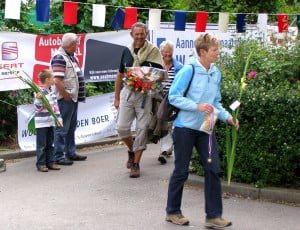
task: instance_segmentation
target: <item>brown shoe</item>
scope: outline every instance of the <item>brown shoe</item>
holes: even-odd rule
[[[181,214],[167,214],[166,218],[165,220],[174,224],[181,225],[187,225],[189,224],[189,220]]]
[[[128,151],[128,160],[126,164],[126,167],[129,169],[131,169],[133,165],[134,159],[134,152],[130,151]]]
[[[224,228],[232,225],[232,222],[229,221],[222,218],[213,218],[211,219],[207,219],[205,225],[206,228],[215,229],[222,229]]]
[[[132,178],[136,178],[140,177],[140,168],[138,163],[133,163],[132,168],[131,166],[130,177]]]
[[[51,164],[47,166],[49,168],[47,169],[54,170],[60,170],[60,167],[56,164]]]
[[[48,172],[48,168],[44,165],[39,165],[38,167],[37,165],[37,170],[41,172]]]

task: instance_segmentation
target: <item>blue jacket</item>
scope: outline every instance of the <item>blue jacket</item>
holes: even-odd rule
[[[192,58],[189,63],[195,66],[195,74],[188,92],[187,93],[186,97],[182,96],[187,88],[190,81],[192,77],[192,65],[186,65],[177,73],[169,91],[169,99],[170,103],[180,109],[179,113],[173,124],[174,126],[179,127],[183,127],[190,128],[195,130],[199,130],[204,118],[205,114],[204,112],[199,112],[197,109],[197,105],[203,103],[208,103],[212,105],[219,110],[218,119],[219,119],[225,122],[230,115],[223,107],[220,101],[221,101],[220,87],[221,85],[221,73],[217,67],[213,63],[208,72],[201,66],[196,58]]]

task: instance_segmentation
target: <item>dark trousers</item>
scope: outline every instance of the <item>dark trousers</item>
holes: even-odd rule
[[[173,134],[175,161],[175,167],[170,179],[168,191],[168,195],[166,212],[169,214],[181,214],[181,205],[184,183],[187,180],[190,161],[193,149],[194,146],[199,154],[203,164],[205,181],[205,206],[206,218],[214,218],[222,216],[222,199],[221,184],[219,176],[220,167],[219,156],[217,149],[217,143],[214,133],[211,137],[212,141],[212,146],[211,150],[212,154],[212,162],[208,164],[209,135],[203,132],[186,128],[181,128],[175,127]]]
[[[47,165],[53,164],[54,160],[54,148],[53,144],[54,140],[54,127],[46,127],[42,128],[36,128],[36,153],[37,159],[36,166]]]
[[[68,101],[66,101],[62,99],[58,101],[58,103],[60,111],[63,121],[63,127],[56,127],[55,132],[55,160],[57,161],[62,160],[65,156],[64,157],[64,153],[65,151],[67,157],[72,156],[76,153],[75,135],[75,131],[77,126],[77,118],[78,106],[78,102]]]

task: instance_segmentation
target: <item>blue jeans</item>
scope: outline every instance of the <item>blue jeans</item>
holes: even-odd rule
[[[188,177],[189,164],[194,146],[199,154],[203,164],[205,181],[205,206],[206,218],[214,218],[222,216],[222,199],[221,184],[219,176],[220,166],[219,157],[215,135],[212,135],[212,163],[207,162],[208,157],[209,135],[203,132],[186,128],[175,127],[173,134],[174,147],[175,163],[175,167],[170,179],[168,191],[168,195],[166,212],[169,214],[181,214],[181,205],[184,183]]]
[[[47,165],[53,164],[54,162],[54,149],[53,145],[54,137],[54,127],[46,127],[44,128],[37,128],[36,131],[36,153],[37,159],[36,166]]]
[[[64,153],[64,151],[67,157],[76,155],[75,133],[77,122],[78,102],[68,101],[62,99],[58,101],[58,104],[63,121],[63,126],[65,127],[56,127],[55,132],[55,161],[57,161],[61,160],[65,158]]]

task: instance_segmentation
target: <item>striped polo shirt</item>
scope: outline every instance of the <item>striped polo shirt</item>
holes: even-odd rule
[[[41,99],[36,98],[34,99],[35,113],[35,127],[37,128],[41,128],[55,126],[55,120],[53,117],[44,106],[41,100]],[[46,89],[41,87],[41,90],[49,102],[53,111],[54,111],[58,118],[61,119],[59,108],[57,102],[57,98],[55,92],[50,89]]]
[[[168,79],[167,79],[163,81],[162,80],[163,90],[164,94],[167,94],[170,88],[175,76],[175,71],[174,64],[168,71]]]
[[[75,70],[77,74],[79,84],[78,101],[85,101],[85,96],[86,98],[85,91],[85,81],[83,73],[79,66],[79,64],[77,60],[74,55],[70,55],[68,54],[73,66],[74,66]],[[56,77],[65,78],[66,62],[63,56],[59,54],[58,54],[54,56],[51,62],[52,70],[54,72],[54,76]]]

